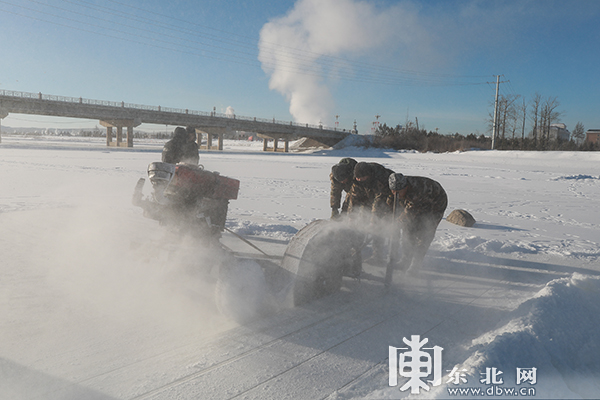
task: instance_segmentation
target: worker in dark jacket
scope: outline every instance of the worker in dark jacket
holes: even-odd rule
[[[381,265],[384,261],[386,254],[384,247],[384,243],[387,235],[383,234],[382,225],[386,218],[390,216],[392,210],[393,196],[389,186],[389,176],[394,172],[377,163],[358,162],[354,169],[354,175],[355,181],[352,186],[348,208],[348,213],[351,218],[358,218],[360,223],[364,222],[366,225],[366,232],[370,235],[372,242],[373,255],[367,262],[377,265]]]
[[[181,162],[196,165],[198,165],[199,161],[198,145],[196,142],[196,134],[194,128],[190,128],[176,127],[173,138],[164,144],[162,155],[162,161],[167,163],[174,164]]]
[[[434,238],[436,230],[443,216],[448,203],[447,194],[441,185],[436,181],[426,177],[414,176],[405,176],[399,173],[389,175],[389,187],[394,195],[397,220],[400,224],[402,234],[401,239],[401,248],[400,269],[419,268]]]
[[[355,181],[352,187],[350,197],[348,208],[348,213],[358,214],[362,211],[370,214],[369,221],[373,223],[391,213],[391,209],[393,197],[391,190],[389,188],[389,176],[395,172],[386,168],[380,164],[374,163],[358,162],[354,169],[354,177]]]
[[[341,213],[343,214],[347,212],[350,197],[350,193],[354,180],[354,168],[357,163],[353,158],[343,158],[336,164],[332,166],[330,176],[331,189],[330,194],[331,218],[337,218],[340,213],[339,209],[341,205]],[[343,192],[347,192],[343,204],[341,200]]]

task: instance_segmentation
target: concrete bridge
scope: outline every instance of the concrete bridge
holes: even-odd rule
[[[133,147],[133,128],[143,123],[194,127],[198,135],[198,144],[202,143],[203,134],[207,135],[206,145],[200,148],[222,150],[224,133],[239,131],[253,132],[263,139],[263,150],[282,151],[289,151],[289,141],[306,137],[328,145],[333,145],[356,131],[342,130],[313,125],[224,114],[214,112],[204,112],[185,109],[177,109],[158,106],[149,106],[118,102],[105,101],[34,93],[0,90],[0,119],[6,117],[9,113],[43,115],[100,120],[100,124],[107,129],[107,146]],[[268,139],[273,140],[273,148],[268,148]],[[279,140],[284,142],[283,150],[278,148]],[[213,147],[213,140],[216,136],[218,144]],[[113,141],[113,128],[116,129],[115,141]]]

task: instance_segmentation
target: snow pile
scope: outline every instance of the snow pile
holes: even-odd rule
[[[374,141],[374,136],[370,135],[365,135],[351,134],[333,146],[334,149],[341,149],[351,147],[362,147],[370,145]]]
[[[457,370],[465,372],[467,381],[462,386],[489,388],[480,382],[480,373],[488,368],[495,368],[503,373],[501,377],[505,385],[514,387],[517,381],[516,368],[536,368],[536,385],[526,382],[524,387],[535,387],[537,398],[595,398],[600,392],[600,332],[598,328],[600,321],[600,278],[575,273],[571,277],[552,280],[531,299],[523,303],[503,322],[499,328],[485,334],[474,340],[471,348],[465,350],[465,354],[471,354],[464,362],[455,366]],[[447,398],[450,389],[458,386],[447,379],[430,394],[436,398]]]
[[[462,236],[449,236],[447,239],[440,239],[432,244],[432,249],[438,250],[442,254],[448,257],[459,259],[467,259],[475,255],[508,255],[514,258],[522,258],[530,255],[550,257],[559,257],[565,259],[580,260],[592,263],[596,261],[600,255],[600,249],[596,243],[582,241],[574,239],[566,239],[558,243],[538,240],[488,239],[476,235]]]

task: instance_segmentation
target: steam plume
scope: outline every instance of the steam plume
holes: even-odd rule
[[[270,76],[269,88],[283,94],[290,105],[290,112],[296,121],[311,123],[331,123],[335,106],[333,97],[327,84],[327,78],[334,78],[338,69],[349,67],[337,56],[359,56],[376,46],[380,46],[390,37],[395,17],[387,10],[377,10],[374,5],[364,1],[346,0],[298,0],[292,10],[286,15],[271,21],[264,25],[260,33],[259,50],[259,59],[265,72]]]

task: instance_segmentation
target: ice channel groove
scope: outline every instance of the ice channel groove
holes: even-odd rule
[[[397,317],[405,312],[403,308],[401,310],[390,315],[382,317],[379,321],[335,344],[320,352],[269,378],[252,387],[245,390],[229,398],[229,400],[235,399],[268,382],[281,376],[295,368],[296,368],[326,353],[364,333],[381,325],[392,319]],[[395,293],[393,292],[387,292],[371,300],[369,306],[379,299]],[[435,292],[436,294],[452,285],[448,284],[447,286],[441,287]],[[447,317],[450,318],[461,310],[465,305],[455,312]],[[325,399],[331,395],[330,394],[322,398]],[[425,296],[425,294],[420,294],[419,297]],[[342,315],[338,313],[333,316]],[[371,368],[365,372],[366,374]],[[434,327],[429,330],[436,328]]]
[[[335,316],[340,316],[349,312],[356,312],[356,308],[351,308],[354,301],[347,304],[344,309],[334,313],[327,313],[327,316],[321,318],[314,322],[274,339],[260,345],[233,357],[218,363],[202,370],[175,380],[167,384],[151,390],[143,394],[133,397],[132,400],[144,399],[170,388],[175,387],[194,379],[213,370],[243,358],[250,354],[254,353],[263,349],[290,336],[320,324]],[[389,317],[369,326],[357,334],[351,336],[322,352],[294,365],[293,367],[289,368],[277,375],[278,376],[291,370],[351,339],[371,329],[400,314],[402,312],[398,312]],[[368,303],[365,304],[361,307],[366,308],[380,304],[380,299],[389,294],[385,292],[370,299]],[[235,398],[276,377],[275,376],[230,398]],[[439,288],[436,293],[445,289],[449,284]]]
[[[361,335],[370,330],[386,322],[391,319],[396,317],[405,312],[402,310],[391,315],[383,318],[379,321],[375,323],[355,334],[333,345],[310,357],[279,373],[270,377],[269,379],[263,381],[258,384],[239,393],[234,396],[229,398],[229,400],[235,399],[264,384],[283,375],[291,370],[300,366],[322,355],[356,337]],[[383,298],[386,295],[382,295]]]
[[[175,387],[218,368],[236,361],[265,348],[290,336],[320,324],[328,320],[334,316],[338,316],[350,311],[350,305],[354,302],[351,302],[342,310],[336,313],[327,313],[327,315],[309,324],[287,333],[262,344],[228,359],[217,363],[200,371],[194,373],[177,379],[165,385],[159,387],[140,395],[133,397],[132,400],[143,399],[163,391],[168,388]],[[368,305],[371,305],[377,301],[380,297],[384,297],[385,293],[370,300]],[[285,372],[290,370],[305,362],[304,361],[283,372]]]
[[[226,360],[219,362],[193,374],[182,377],[160,387],[151,390],[143,394],[131,398],[133,399],[142,399],[159,392],[167,388],[176,386],[189,380],[244,357],[287,337],[319,324],[329,319],[333,316],[340,315],[349,311],[352,302],[345,304],[342,310],[336,313],[328,313],[322,318],[271,340]],[[86,378],[57,389],[57,392],[66,388],[82,384],[118,371],[152,359],[158,358],[169,353],[187,348],[192,346],[197,347],[197,343],[188,343],[153,355],[112,369]],[[267,326],[255,332],[260,333],[272,328],[272,326]],[[206,344],[213,342],[210,338],[202,341]],[[376,299],[371,300],[373,303]]]
[[[499,285],[505,283],[509,283],[508,279],[502,281],[497,281],[497,283],[493,285],[488,286],[488,288],[478,296],[474,297],[471,301],[459,307],[456,311],[449,315],[437,324],[427,330],[421,334],[422,337],[451,318],[455,315],[462,311],[463,309],[482,297],[489,291]],[[369,368],[359,375],[355,377],[347,383],[332,393],[326,396],[321,398],[321,400],[325,400],[331,397],[331,395],[346,388],[350,386],[355,382],[372,371],[388,363],[388,356],[382,360]],[[424,297],[424,294],[420,295]]]

